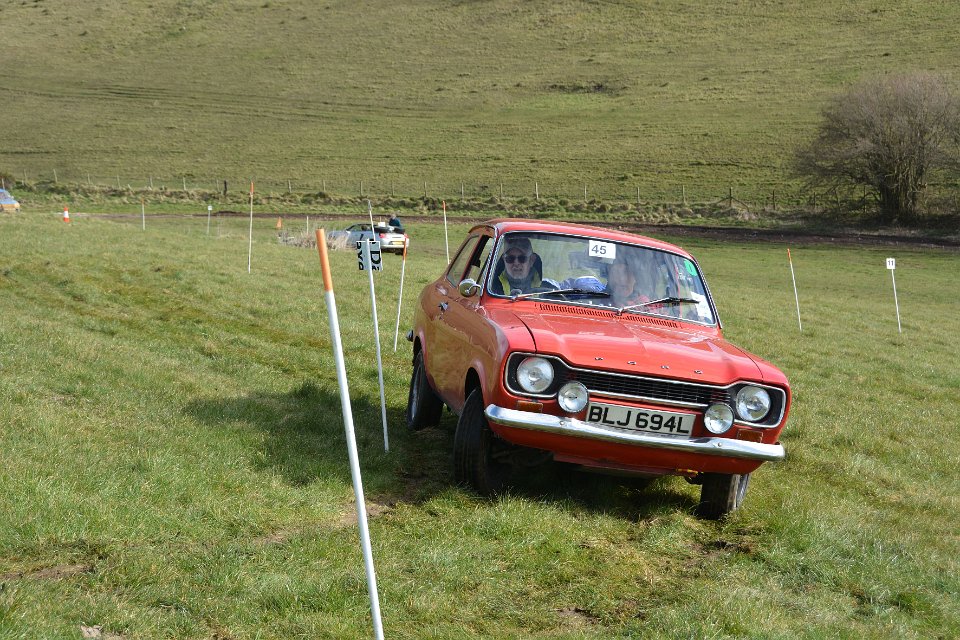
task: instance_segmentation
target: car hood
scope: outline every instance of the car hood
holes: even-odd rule
[[[725,340],[714,327],[686,330],[680,323],[632,314],[617,316],[610,312],[585,311],[584,315],[564,312],[545,313],[539,308],[514,312],[532,334],[538,353],[559,355],[573,366],[595,369],[599,368],[626,373],[680,379],[711,384],[725,385],[740,379],[764,380],[762,370],[750,355]]]

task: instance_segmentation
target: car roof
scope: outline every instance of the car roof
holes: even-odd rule
[[[676,245],[649,237],[617,230],[609,229],[582,224],[552,221],[504,218],[490,220],[476,225],[471,230],[485,227],[492,228],[497,236],[511,232],[538,232],[580,235],[587,235],[612,241],[636,244],[667,251],[689,257],[693,257],[684,250]]]

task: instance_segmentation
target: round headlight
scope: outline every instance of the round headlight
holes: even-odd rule
[[[771,403],[769,393],[764,389],[753,386],[745,386],[737,393],[736,400],[736,408],[738,416],[744,420],[752,422],[757,422],[766,417],[771,407]]]
[[[569,382],[561,387],[558,394],[558,403],[563,410],[570,413],[576,413],[582,410],[586,406],[588,399],[588,392],[586,387],[581,383],[575,382]]]
[[[734,417],[732,409],[728,405],[719,403],[709,406],[704,416],[704,424],[708,431],[715,434],[721,434],[729,430],[733,423]]]
[[[553,381],[554,377],[554,372],[552,364],[546,359],[539,357],[527,357],[520,364],[517,371],[517,379],[520,386],[523,390],[532,393],[541,393],[545,391]]]

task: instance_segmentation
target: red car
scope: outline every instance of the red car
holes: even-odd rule
[[[537,459],[551,459],[620,474],[645,476],[680,475],[703,487],[697,514],[714,520],[740,507],[751,473],[764,462],[784,459],[784,449],[778,440],[788,414],[791,397],[787,378],[774,366],[725,341],[709,289],[694,258],[679,247],[650,238],[587,226],[539,221],[493,220],[473,227],[444,274],[421,292],[409,338],[413,343],[413,365],[406,418],[411,430],[438,424],[443,404],[459,415],[454,440],[454,477],[484,494],[496,494],[508,484],[512,472]]]

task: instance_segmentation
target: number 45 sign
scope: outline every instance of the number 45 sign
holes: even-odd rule
[[[379,271],[383,268],[379,241],[357,241],[356,244],[359,270],[364,271],[367,259],[369,259],[372,270]],[[367,248],[369,248],[369,256],[365,255],[367,252]]]

